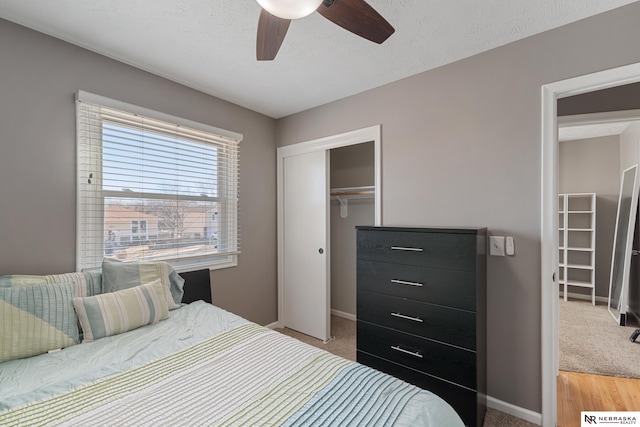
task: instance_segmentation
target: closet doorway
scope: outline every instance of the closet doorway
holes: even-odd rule
[[[286,327],[325,341],[331,338],[330,320],[331,310],[331,226],[330,197],[331,179],[330,154],[331,150],[362,144],[373,144],[373,185],[364,190],[357,188],[352,192],[373,192],[374,225],[381,225],[381,142],[380,125],[354,131],[282,147],[277,150],[278,228],[278,327]],[[313,203],[320,212],[308,216],[304,211]],[[309,195],[305,190],[309,177],[307,171],[313,169],[313,185],[309,182]],[[305,230],[321,230],[311,240]],[[308,274],[312,271],[321,271],[323,274]],[[304,162],[305,167],[299,167]],[[349,208],[347,199],[347,213]]]
[[[363,225],[373,226],[375,221],[374,196],[374,142],[368,142],[330,150],[330,238],[331,254],[330,258],[331,272],[330,276],[331,314],[356,321],[356,226]]]

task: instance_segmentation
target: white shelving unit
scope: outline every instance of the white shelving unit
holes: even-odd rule
[[[559,283],[564,286],[564,300],[567,301],[568,295],[568,287],[573,286],[591,289],[592,304],[595,305],[595,242],[596,220],[596,193],[591,193],[559,194],[559,266],[560,278]]]

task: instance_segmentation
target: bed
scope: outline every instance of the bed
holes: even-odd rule
[[[186,279],[182,306],[171,311],[165,320],[52,352],[0,363],[0,426],[81,426],[236,425],[259,426],[389,426],[417,426],[456,427],[464,425],[453,409],[436,395],[354,362],[341,358],[249,321],[202,300],[190,301],[195,298],[210,299],[210,291],[202,293],[201,274]]]

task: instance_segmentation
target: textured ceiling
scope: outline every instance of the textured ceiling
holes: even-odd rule
[[[367,0],[370,4],[396,28],[396,32],[381,46],[357,37],[328,21],[317,13],[293,22],[277,57],[273,62],[258,62],[255,58],[255,36],[260,7],[252,0],[0,0],[0,17],[62,39],[275,118],[286,116],[452,62],[513,41],[633,2],[638,0]]]

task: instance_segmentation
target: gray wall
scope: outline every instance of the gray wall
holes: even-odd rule
[[[276,141],[282,146],[378,124],[382,124],[382,217],[384,225],[411,226],[487,226],[492,234],[514,236],[516,253],[513,257],[489,257],[488,265],[488,394],[497,399],[537,412],[541,412],[541,244],[540,240],[541,176],[541,85],[548,83],[640,61],[640,28],[637,24],[640,2],[525,39],[376,89],[278,120]]]
[[[639,163],[640,159],[640,122],[633,122],[620,136],[620,170],[621,168],[620,176],[622,176],[622,172],[630,167]]]
[[[348,205],[348,218],[340,218],[338,201],[332,201],[330,209],[331,237],[331,309],[356,316],[356,232],[355,227],[359,225],[374,225],[375,219],[373,198],[362,200],[349,200]]]
[[[348,214],[346,218],[340,218],[339,213],[340,209],[338,201],[332,199],[330,208],[331,276],[331,309],[356,316],[356,235],[355,226],[360,225],[373,225],[375,221],[374,198],[348,200]],[[332,188],[367,186],[374,186],[374,142],[369,142],[330,150],[330,184]]]
[[[558,101],[558,105],[557,112],[559,116],[575,114],[584,114],[600,112],[610,112],[622,110],[631,110],[640,108],[640,83],[635,83],[615,87],[564,98]]]
[[[374,156],[374,143],[372,142],[357,144],[330,150],[330,188],[336,188],[367,186],[373,186],[375,177]]]
[[[595,254],[596,296],[608,297],[612,253],[621,175],[620,162],[620,136],[612,136],[560,142],[559,147],[559,193],[596,193],[596,249]],[[590,296],[589,290],[576,287],[569,287],[568,292],[584,294]]]
[[[275,321],[277,316],[276,255],[276,222],[275,191],[276,177],[275,120],[121,63],[4,20],[0,21],[0,154],[0,274],[47,274],[75,271],[75,112],[74,95],[79,89],[244,134],[241,146],[240,222],[242,253],[239,257],[239,267],[212,272],[213,299],[219,305],[259,323],[265,324]]]

